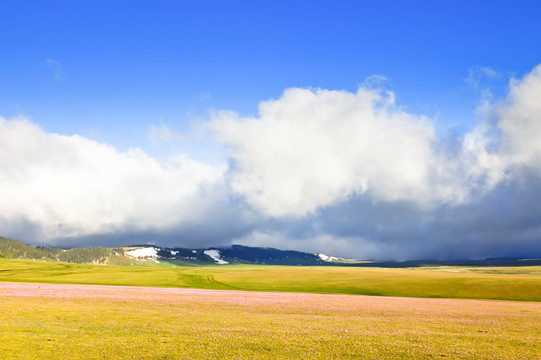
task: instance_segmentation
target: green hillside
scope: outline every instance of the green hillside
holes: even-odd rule
[[[71,263],[99,263],[103,264],[107,262],[108,257],[119,253],[123,253],[122,249],[113,248],[93,247],[67,249],[63,249],[56,247],[33,247],[18,241],[2,237],[0,237],[0,257],[11,259],[30,259],[53,260]]]

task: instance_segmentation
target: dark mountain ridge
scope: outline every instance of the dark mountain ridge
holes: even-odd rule
[[[65,249],[58,247],[31,246],[15,240],[0,237],[0,258],[19,259],[28,259],[88,264],[133,265],[137,264],[150,265],[166,262],[172,265],[241,264],[286,265],[321,266],[329,265],[342,266],[402,268],[426,266],[536,266],[541,265],[541,258],[518,259],[514,258],[474,260],[429,260],[395,261],[364,261],[335,257],[319,253],[315,254],[291,250],[282,250],[265,247],[253,247],[238,245],[192,249],[186,248],[169,248],[146,244],[112,248],[98,247],[88,247]]]

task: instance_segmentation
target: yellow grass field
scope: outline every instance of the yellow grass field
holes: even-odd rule
[[[541,359],[541,303],[483,300],[437,299],[366,296],[252,292],[239,291],[81,285],[56,285],[2,282],[0,286],[0,358],[7,359],[262,359]]]

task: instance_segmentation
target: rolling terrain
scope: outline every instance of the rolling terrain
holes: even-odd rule
[[[126,266],[75,264],[60,262],[46,262],[35,260],[0,259],[0,282],[20,282],[70,284],[118,285],[259,291],[335,294],[454,298],[508,300],[533,301],[541,301],[541,266],[522,267],[442,267],[388,268],[328,266],[223,265],[177,266],[134,265]]]
[[[342,266],[386,268],[402,268],[436,266],[497,267],[508,266],[518,267],[541,266],[541,258],[518,259],[514,258],[473,260],[436,260],[432,259],[424,260],[396,261],[359,260],[328,255],[320,253],[310,253],[288,250],[282,250],[266,247],[253,247],[238,245],[223,247],[197,248],[192,249],[184,248],[168,248],[145,244],[111,248],[93,247],[62,249],[58,247],[39,247],[31,246],[15,240],[0,237],[0,258],[17,259],[26,259],[86,264],[154,266],[162,267],[185,266],[204,266],[213,264],[222,265],[247,264],[262,265]]]
[[[421,262],[358,262],[336,258],[329,264],[321,255],[257,248],[166,249],[148,245],[117,248],[94,248],[68,249],[32,247],[9,239],[0,239],[0,342],[0,358],[36,359],[93,359],[116,358],[165,359],[203,358],[268,359],[308,358],[313,359],[426,359],[443,358],[480,359],[538,359],[541,342],[541,266],[536,265],[536,260],[496,259],[462,264]],[[315,258],[317,264],[310,266],[277,265],[281,261],[311,261]],[[522,266],[503,266],[509,263],[516,263]]]
[[[94,247],[63,249],[56,247],[34,247],[15,240],[0,237],[0,258],[19,259],[35,259],[49,261],[59,261],[72,263],[89,264],[136,265],[155,265],[164,266],[189,265],[228,264],[255,264],[278,265],[322,265],[328,263],[336,263],[355,262],[354,260],[335,257],[322,254],[314,254],[297,251],[281,250],[269,248],[234,245],[227,247],[200,248],[196,249],[178,248],[166,248],[153,245],[138,245],[112,248]]]

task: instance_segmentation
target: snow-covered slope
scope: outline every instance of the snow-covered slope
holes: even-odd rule
[[[155,258],[159,256],[157,255],[158,251],[159,250],[153,247],[147,247],[145,248],[139,248],[134,250],[126,251],[125,254],[131,256],[138,258],[154,257]]]
[[[125,252],[125,255],[131,256],[135,258],[143,260],[148,260],[156,263],[160,262],[156,259],[160,257],[158,254],[159,249],[158,248],[150,247],[146,247],[144,248],[140,248],[128,251]]]
[[[318,256],[321,260],[322,260],[326,262],[350,262],[355,261],[354,259],[338,257],[327,255],[322,253],[318,253],[314,255]]]
[[[221,254],[219,250],[211,249],[210,250],[206,250],[205,249],[204,254],[208,256],[214,260],[216,264],[228,264],[230,263],[222,259],[221,258]]]

